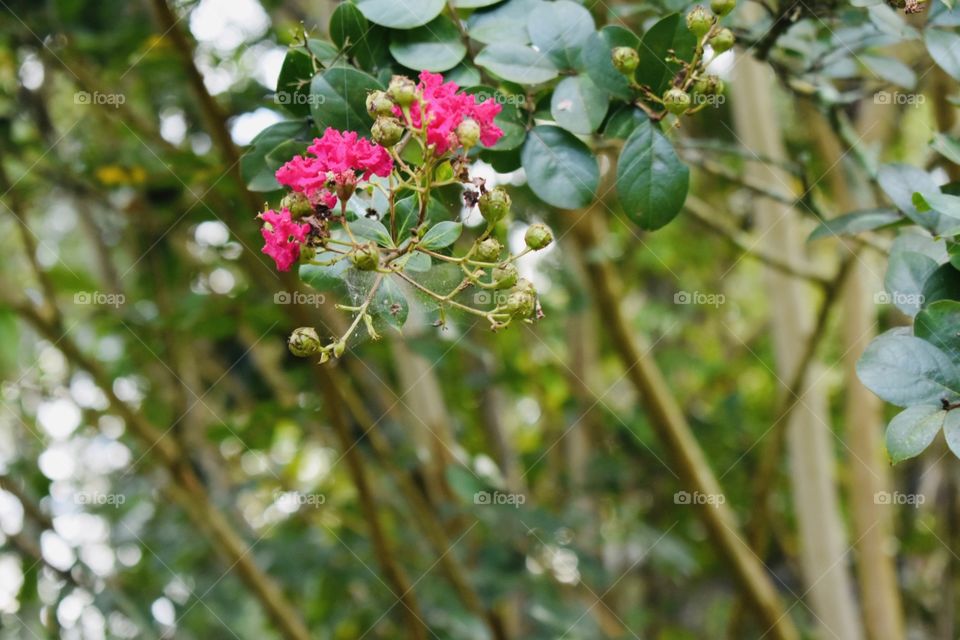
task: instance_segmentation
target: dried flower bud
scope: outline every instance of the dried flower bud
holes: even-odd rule
[[[494,238],[487,238],[477,244],[473,254],[480,262],[494,262],[498,260],[502,251],[502,246],[500,242]]]
[[[686,15],[686,23],[688,28],[698,40],[707,34],[712,26],[715,18],[701,5],[697,5]]]
[[[406,107],[412,104],[416,97],[417,86],[409,77],[398,75],[394,75],[391,80],[387,90],[387,95],[395,102],[402,107]]]
[[[632,75],[639,65],[639,54],[636,49],[629,47],[616,47],[611,52],[611,58],[614,68],[623,75]]]
[[[735,42],[735,36],[729,28],[724,28],[719,31],[710,39],[709,43],[715,53],[720,54],[732,48]]]
[[[736,0],[711,0],[710,6],[712,11],[721,17],[725,16],[731,12],[736,6]]]
[[[677,88],[672,88],[665,92],[662,99],[665,107],[669,112],[676,115],[680,115],[687,111],[691,103],[691,97],[684,90]]]
[[[519,275],[516,266],[511,263],[504,263],[504,264],[494,268],[491,273],[493,282],[496,289],[505,289],[513,286],[517,283]]]
[[[359,245],[350,252],[348,256],[352,264],[358,269],[364,271],[371,271],[376,269],[379,264],[379,251],[375,242],[371,242]]]
[[[366,99],[366,108],[371,117],[376,118],[379,116],[388,116],[393,114],[393,110],[394,104],[386,92],[380,90],[376,90],[369,93]]]
[[[317,331],[311,327],[301,327],[294,330],[288,338],[288,349],[294,356],[301,357],[309,357],[317,353],[323,348]]]
[[[503,187],[498,187],[483,194],[480,198],[478,203],[481,214],[489,223],[494,224],[500,221],[509,213],[511,204],[511,198]]]
[[[723,91],[724,87],[724,83],[719,77],[712,75],[700,77],[694,85],[694,92],[700,95],[709,96],[720,95]]]
[[[400,121],[394,117],[382,116],[378,116],[371,129],[371,137],[373,141],[382,146],[388,148],[393,146],[399,142],[403,135],[404,129]]]
[[[553,240],[552,234],[549,228],[545,224],[537,223],[529,226],[525,234],[525,242],[528,247],[533,250],[540,250],[550,245]]]
[[[314,207],[304,195],[295,192],[291,192],[284,196],[281,202],[281,208],[285,208],[289,210],[293,218],[300,218],[314,213]]]
[[[474,147],[479,141],[481,130],[479,123],[475,120],[471,118],[466,118],[456,127],[456,135],[458,140],[463,147],[468,149]]]

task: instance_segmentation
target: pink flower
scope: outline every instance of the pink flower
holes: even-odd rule
[[[288,271],[293,263],[299,259],[301,244],[305,242],[310,228],[309,224],[300,224],[293,222],[290,211],[284,207],[280,212],[269,210],[260,215],[266,224],[260,229],[265,242],[262,252],[273,258],[279,271]]]
[[[411,107],[411,123],[414,128],[421,127],[422,118],[426,117],[427,127],[427,143],[435,145],[436,153],[441,154],[459,145],[455,131],[458,125],[466,118],[473,118],[481,127],[480,142],[486,146],[493,146],[503,135],[503,131],[492,122],[501,109],[501,105],[492,100],[478,101],[476,96],[458,92],[459,86],[453,82],[444,83],[440,74],[423,71],[420,75],[419,91],[423,97],[421,102],[415,102]],[[394,113],[402,118],[402,112],[397,106]]]
[[[277,170],[275,175],[278,182],[304,195],[314,203],[332,208],[337,203],[337,191],[334,187],[346,184],[356,184],[359,172],[359,180],[368,180],[372,174],[385,178],[392,170],[393,162],[385,148],[359,137],[356,132],[348,131],[343,133],[328,127],[321,138],[316,138],[307,150],[310,155],[296,156]],[[353,191],[340,188],[339,193],[347,199]]]

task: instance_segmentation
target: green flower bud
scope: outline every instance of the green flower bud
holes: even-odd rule
[[[488,238],[476,244],[473,254],[480,262],[494,262],[498,260],[502,251],[502,246],[500,242],[494,238]]]
[[[511,204],[511,199],[508,193],[502,187],[498,187],[483,194],[479,199],[479,207],[481,214],[489,223],[493,224],[503,219],[509,212]]]
[[[375,242],[369,242],[358,246],[351,251],[348,256],[352,264],[358,269],[364,271],[371,271],[376,269],[379,264],[379,251]]]
[[[725,16],[731,12],[736,6],[736,0],[711,0],[710,6],[712,11],[721,17]]]
[[[404,129],[399,120],[393,117],[378,116],[371,129],[371,137],[373,141],[382,146],[389,148],[399,142],[403,135]]]
[[[732,48],[735,42],[735,37],[731,30],[724,27],[712,37],[709,42],[715,53],[720,54]]]
[[[492,279],[496,289],[505,289],[513,286],[517,283],[519,275],[516,266],[511,263],[505,263],[492,269]]]
[[[405,76],[396,75],[391,78],[387,91],[387,95],[395,102],[402,107],[406,107],[412,104],[416,97],[417,86],[411,79]]]
[[[311,327],[301,327],[294,330],[288,339],[288,349],[294,356],[301,357],[309,357],[317,353],[323,348],[317,331]]]
[[[533,250],[539,250],[544,248],[551,244],[553,237],[549,228],[545,224],[537,223],[529,226],[525,234],[525,241],[527,246]]]
[[[368,112],[371,117],[375,118],[379,116],[388,116],[393,115],[393,110],[394,104],[386,92],[380,90],[376,90],[369,93],[366,99],[366,107]]]
[[[280,203],[281,207],[289,210],[293,218],[300,218],[314,213],[314,207],[304,195],[295,192],[291,192],[284,196]]]
[[[689,30],[699,39],[706,35],[712,26],[715,18],[702,6],[698,5],[689,12],[686,17],[686,23]]]
[[[481,132],[480,125],[474,120],[470,118],[466,118],[456,127],[456,133],[458,140],[463,147],[468,149],[474,147],[479,141]]]
[[[723,92],[724,86],[723,82],[719,77],[711,75],[700,77],[694,85],[694,92],[700,95],[709,96],[719,95]]]
[[[508,294],[506,300],[501,308],[506,312],[517,317],[528,317],[533,314],[536,304],[536,292],[532,284],[526,280],[521,280]]]
[[[616,47],[611,52],[611,58],[614,68],[623,75],[632,75],[639,65],[639,55],[636,49],[629,47]]]
[[[662,99],[665,107],[669,112],[676,115],[680,115],[687,111],[691,103],[691,97],[681,89],[677,88],[672,88],[665,92]]]

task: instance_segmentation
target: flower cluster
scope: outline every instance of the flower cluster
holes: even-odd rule
[[[328,127],[321,138],[316,138],[307,151],[310,155],[296,156],[277,170],[275,175],[278,182],[307,197],[313,205],[322,205],[332,209],[339,199],[345,202],[352,194],[359,180],[367,180],[372,175],[386,177],[392,169],[394,163],[385,148],[359,137],[356,132],[348,131],[343,133]]]
[[[310,224],[300,224],[293,222],[290,211],[284,207],[278,212],[271,209],[259,215],[265,223],[261,229],[261,233],[266,243],[261,251],[273,258],[279,271],[288,271],[292,265],[299,258],[301,244],[305,242],[310,228]]]
[[[409,108],[410,126],[416,129],[422,128],[425,121],[427,143],[434,146],[436,155],[441,155],[459,145],[458,128],[463,122],[473,120],[479,127],[479,141],[486,146],[493,146],[503,135],[503,131],[493,123],[494,119],[501,111],[501,105],[492,100],[478,101],[475,96],[459,92],[459,86],[454,82],[444,82],[440,74],[423,71],[420,75],[416,98]],[[394,113],[399,117],[405,115],[399,106],[394,108]]]

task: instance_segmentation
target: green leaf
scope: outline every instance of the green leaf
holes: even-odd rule
[[[925,340],[944,352],[955,361],[960,361],[960,302],[953,300],[939,300],[930,304],[916,315],[914,325],[914,332],[916,336]]]
[[[618,25],[609,25],[590,35],[581,52],[581,62],[586,72],[594,82],[596,86],[613,96],[625,100],[629,100],[635,95],[625,75],[616,70],[613,66],[611,58],[612,49],[616,47],[625,46],[637,49],[640,45],[640,39],[630,30]]]
[[[634,77],[639,84],[647,85],[658,97],[665,91],[680,68],[679,64],[665,61],[667,57],[672,54],[682,60],[690,60],[696,46],[696,37],[687,29],[684,16],[677,14],[671,14],[658,22],[643,35],[640,48],[641,62]]]
[[[405,323],[409,313],[409,305],[403,293],[391,277],[385,277],[375,293],[368,310],[370,315],[385,322],[399,331]]]
[[[928,212],[932,210],[945,216],[956,219],[960,219],[960,197],[944,193],[937,190],[936,192],[928,193],[917,192],[913,194],[912,201],[917,210],[923,213]],[[941,220],[939,227],[943,224]]]
[[[464,62],[458,65],[444,74],[445,80],[454,82],[462,87],[472,87],[480,84],[482,80],[480,72],[477,68]]]
[[[948,412],[945,418],[943,429],[944,436],[948,447],[954,455],[960,458],[960,412],[954,409]]]
[[[508,42],[520,44],[525,44],[531,42],[526,26],[527,16],[540,5],[544,4],[543,0],[509,0],[489,10],[475,12],[467,21],[468,34],[473,39],[485,44],[491,44],[497,42]]]
[[[288,50],[279,74],[275,95],[275,102],[296,116],[306,116],[310,114],[309,97],[310,82],[314,74],[313,62],[310,55],[301,48]]]
[[[341,2],[332,14],[329,25],[329,34],[334,43],[349,56],[355,57],[360,65],[366,69],[372,69],[389,62],[386,45],[387,33],[379,27],[370,24],[356,5],[350,2]]]
[[[678,158],[671,144],[655,127],[653,123],[648,120],[638,124],[624,145],[618,161],[616,185],[619,198],[627,215],[644,229],[653,230],[663,227],[677,215],[685,202],[689,185],[689,170]]]
[[[354,236],[364,239],[374,241],[379,245],[388,248],[394,247],[394,244],[386,227],[380,222],[376,220],[365,218],[359,218],[348,223],[349,227]]]
[[[595,31],[595,25],[592,15],[585,7],[569,0],[557,0],[552,2],[539,4],[527,16],[527,29],[533,44],[542,54],[546,54],[554,64],[561,68],[568,69],[578,68],[581,50],[587,40]]]
[[[411,69],[435,72],[446,71],[453,68],[464,58],[467,49],[461,38],[458,29],[450,18],[440,15],[426,25],[406,31],[392,31],[390,38],[389,49],[394,58],[403,65]]]
[[[642,110],[631,105],[626,105],[621,107],[610,116],[604,128],[603,133],[605,137],[617,139],[627,139],[639,125],[648,120],[647,116]]]
[[[301,281],[319,291],[328,291],[333,290],[343,285],[343,277],[350,265],[348,259],[341,259],[333,265],[326,265],[300,264],[298,273]],[[327,252],[318,252],[314,260],[318,262],[327,262],[337,258],[338,254]]]
[[[307,42],[307,47],[312,55],[325,67],[330,66],[336,61],[340,54],[339,50],[333,43],[323,40],[310,38]]]
[[[479,8],[497,4],[503,0],[453,0],[453,5],[458,8]]]
[[[446,247],[454,243],[461,235],[463,226],[460,222],[446,221],[441,221],[430,228],[420,241],[420,245],[427,249],[435,250]]]
[[[912,317],[918,313],[924,301],[922,293],[927,280],[936,270],[938,265],[934,260],[923,254],[910,251],[901,251],[890,254],[888,266],[884,281],[884,286],[890,297],[889,301],[906,314]]]
[[[930,147],[946,158],[951,162],[955,164],[960,164],[960,141],[943,133],[935,133]]]
[[[831,236],[837,236],[854,235],[861,232],[880,228],[899,222],[904,219],[898,212],[888,209],[874,209],[854,212],[823,221],[809,236],[808,241],[812,241]]]
[[[361,71],[347,67],[333,67],[314,77],[311,87],[312,100],[311,111],[317,127],[321,130],[327,127],[364,133],[368,132],[373,122],[366,110],[366,96],[371,91],[384,88],[375,78]]]
[[[550,205],[564,209],[575,209],[584,207],[593,201],[599,181],[599,167],[596,159],[586,145],[568,132],[556,126],[540,125],[529,132],[521,153],[522,164],[530,187],[539,198]]]
[[[892,84],[908,89],[914,89],[917,81],[916,75],[911,68],[893,57],[862,54],[857,56],[857,60],[865,66],[871,74]]]
[[[483,147],[498,151],[504,151],[517,148],[522,144],[526,136],[526,123],[523,112],[520,107],[526,100],[526,96],[509,94],[488,86],[480,85],[466,89],[465,93],[477,96],[478,101],[494,100],[501,105],[501,112],[495,117],[494,122],[504,133],[503,137],[492,147]]]
[[[928,52],[936,64],[955,80],[960,80],[960,36],[953,32],[936,29],[927,29],[925,33],[925,41]]]
[[[355,0],[358,8],[370,22],[394,29],[409,29],[421,26],[428,23],[441,13],[445,5],[444,0]]]
[[[960,272],[952,264],[948,263],[937,268],[929,277],[924,285],[922,292],[923,300],[922,306],[927,306],[940,300],[955,300],[960,299]]]
[[[290,121],[275,124],[268,127],[255,137],[251,144],[251,148],[241,159],[240,168],[248,189],[258,192],[274,191],[281,188],[274,178],[275,169],[267,165],[266,156],[277,147],[293,139],[305,141],[310,131],[309,125],[302,121]]]
[[[551,100],[551,113],[557,124],[575,134],[587,135],[595,131],[602,123],[608,109],[609,101],[605,93],[599,89],[587,76],[579,75],[565,78],[558,83],[554,90]]]
[[[940,350],[924,340],[892,330],[874,339],[856,364],[858,376],[865,386],[878,396],[890,403],[903,407],[919,404],[940,404],[943,398],[954,402],[960,394],[960,372],[950,358]]]
[[[955,268],[960,269],[960,244],[953,244],[949,249],[948,253],[950,262]]]
[[[432,265],[432,261],[429,255],[418,251],[412,251],[405,254],[397,260],[397,264],[406,272],[416,272],[423,273],[429,271]]]
[[[270,171],[274,172],[294,157],[298,155],[302,155],[306,149],[307,143],[295,140],[288,140],[275,147],[264,156],[265,165]]]
[[[932,442],[938,433],[943,427],[947,412],[937,405],[919,405],[909,407],[892,419],[886,431],[886,445],[891,461],[895,464],[918,455],[924,451]]]
[[[894,204],[908,217],[916,223],[932,231],[936,229],[940,222],[940,216],[935,211],[920,212],[913,203],[913,196],[914,192],[929,193],[939,193],[939,187],[928,173],[919,168],[903,164],[889,164],[881,166],[877,175],[878,184]]]
[[[510,42],[497,42],[486,47],[476,56],[474,62],[504,80],[528,85],[541,84],[549,81],[557,77],[558,70],[549,59],[528,46]]]

